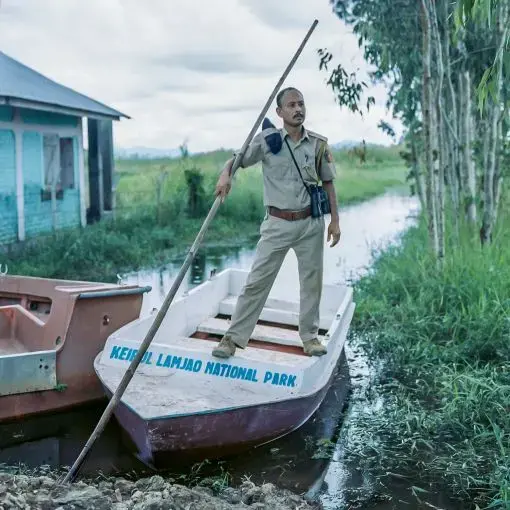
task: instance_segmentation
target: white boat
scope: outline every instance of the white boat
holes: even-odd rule
[[[140,458],[151,465],[163,464],[168,454],[174,462],[177,455],[205,458],[219,457],[273,440],[291,432],[306,422],[319,407],[335,375],[355,308],[352,288],[346,285],[323,285],[319,339],[327,347],[327,355],[312,357],[304,354],[298,332],[299,296],[289,296],[288,300],[277,299],[270,293],[247,348],[237,350],[234,356],[224,360],[212,357],[212,349],[226,331],[237,300],[248,275],[247,271],[228,268],[172,302],[153,340],[115,410],[117,420],[135,444]],[[108,397],[112,396],[155,318],[155,314],[132,321],[111,334],[103,350],[95,359],[94,367]]]

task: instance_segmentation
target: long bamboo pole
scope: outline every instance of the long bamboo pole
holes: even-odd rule
[[[130,381],[162,322],[175,296],[188,269],[196,255],[199,246],[221,203],[221,198],[217,197],[214,202],[173,284],[140,347],[114,393],[95,428],[75,462],[61,483],[67,483],[73,480],[93,445],[104,429]],[[259,115],[243,145],[241,150],[236,156],[232,165],[232,177],[238,168],[251,141],[283,83],[300,55],[317,24],[319,20],[315,20],[278,82]]]

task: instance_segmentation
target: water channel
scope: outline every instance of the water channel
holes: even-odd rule
[[[171,473],[177,481],[186,477],[223,476],[229,483],[237,483],[247,476],[256,483],[271,482],[321,501],[325,509],[370,508],[354,506],[351,497],[352,489],[367,491],[367,476],[344,462],[341,440],[345,428],[363,403],[359,396],[367,378],[367,368],[362,357],[348,346],[338,376],[319,410],[305,425],[291,435],[233,458],[192,466],[173,466]],[[328,283],[351,281],[368,269],[373,259],[373,250],[398,242],[398,238],[415,220],[419,205],[415,198],[390,193],[341,210],[342,241],[337,247],[325,249],[324,281]],[[36,467],[46,465],[55,468],[72,465],[102,413],[103,406],[94,405],[77,411],[39,418],[0,427],[0,463],[19,464]],[[95,475],[99,472],[109,475],[134,473],[140,475],[153,474],[149,468],[141,463],[127,445],[116,422],[112,419],[81,469],[81,475]],[[208,247],[201,250],[179,289],[179,295],[208,278],[211,271],[232,267],[249,269],[253,260],[254,246],[238,248]],[[163,268],[146,270],[124,276],[124,282],[152,286],[152,292],[145,297],[142,314],[160,306],[182,264],[182,260],[174,260]],[[294,253],[289,251],[275,283],[275,296],[298,292],[297,263]],[[394,491],[397,496],[392,503],[379,503],[371,507],[379,510],[421,508],[410,496],[409,484],[401,486],[395,484]],[[441,498],[426,508],[458,509]]]

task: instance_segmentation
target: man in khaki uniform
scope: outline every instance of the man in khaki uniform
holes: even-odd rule
[[[274,128],[264,129],[254,137],[245,154],[240,166],[244,168],[262,162],[264,190],[264,203],[267,212],[260,229],[261,237],[257,245],[255,258],[245,286],[238,300],[229,329],[213,351],[214,356],[228,358],[235,353],[236,347],[245,348],[255,327],[279,270],[289,249],[293,248],[297,256],[300,285],[300,307],[299,334],[304,346],[304,352],[310,355],[323,355],[328,351],[318,340],[319,312],[323,278],[324,216],[317,218],[311,217],[310,196],[304,185],[290,151],[289,146],[300,169],[302,177],[307,184],[317,184],[321,180],[331,205],[331,219],[328,229],[328,242],[331,238],[333,247],[340,241],[340,230],[336,195],[333,183],[335,168],[326,138],[303,127],[306,111],[302,94],[297,89],[287,88],[278,93],[276,113],[283,119],[283,129]],[[216,193],[223,201],[230,190],[233,158],[227,162],[217,184]]]

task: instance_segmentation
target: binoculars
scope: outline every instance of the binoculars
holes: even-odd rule
[[[311,198],[311,214],[313,218],[318,218],[331,212],[329,201],[327,194],[322,186],[316,185],[309,185],[309,189]]]

